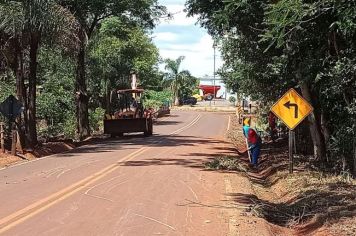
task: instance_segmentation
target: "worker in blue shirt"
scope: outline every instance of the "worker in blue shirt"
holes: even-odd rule
[[[253,166],[256,167],[258,166],[258,158],[259,158],[262,141],[260,137],[255,130],[250,127],[251,123],[251,119],[249,118],[245,118],[243,124],[243,133],[248,143],[248,151],[250,151],[252,158],[251,163],[252,161]]]

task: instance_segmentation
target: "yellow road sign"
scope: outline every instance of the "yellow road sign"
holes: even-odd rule
[[[293,89],[291,89],[286,93],[272,106],[271,111],[286,124],[288,128],[292,130],[301,122],[313,111],[313,107]]]

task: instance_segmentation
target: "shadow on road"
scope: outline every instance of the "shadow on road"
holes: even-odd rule
[[[174,159],[168,158],[156,158],[152,159],[148,159],[137,161],[128,161],[123,163],[122,165],[125,166],[174,166],[178,166],[176,165],[194,168],[204,168],[204,163],[203,165],[202,159],[198,158],[188,159],[184,159],[172,158]]]
[[[155,124],[155,126],[164,126],[175,125],[183,123],[184,122],[175,121],[161,120],[162,121],[157,121]]]
[[[224,154],[222,151],[223,147],[218,144],[224,145],[224,144],[228,143],[214,139],[191,136],[167,135],[155,135],[149,138],[145,138],[140,135],[129,135],[121,138],[115,139],[106,139],[98,141],[94,141],[93,143],[74,149],[66,153],[58,154],[55,156],[61,158],[66,157],[70,157],[74,156],[78,154],[89,153],[95,153],[114,152],[120,150],[126,150],[131,149],[138,148],[142,146],[153,147],[196,147],[200,145],[205,145],[218,146],[210,149],[216,149],[215,152],[220,152],[220,156]],[[209,154],[193,153],[181,155],[189,157],[193,156],[211,158],[214,156]],[[192,161],[193,159],[186,160],[180,159],[181,163]],[[165,161],[172,162],[172,159],[165,159]],[[202,163],[202,158],[198,160]]]

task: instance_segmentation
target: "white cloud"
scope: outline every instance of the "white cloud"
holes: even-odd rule
[[[214,67],[214,58],[213,41],[211,37],[207,34],[206,30],[202,30],[199,25],[195,25],[197,21],[197,17],[188,18],[184,10],[184,0],[161,0],[161,3],[167,6],[168,12],[172,13],[174,18],[169,21],[164,21],[156,28],[156,32],[154,39],[153,39],[160,50],[161,58],[167,58],[176,59],[180,56],[185,56],[185,60],[181,63],[181,69],[189,70],[194,76],[199,77],[206,75],[213,75]],[[218,50],[216,50],[216,70],[221,67],[223,63],[220,57]],[[159,67],[164,70],[164,64]],[[189,43],[193,41],[195,43]]]
[[[185,60],[181,63],[181,69],[186,69],[190,71],[194,76],[200,77],[206,75],[213,75],[214,67],[214,58],[213,41],[211,37],[207,34],[202,37],[198,43],[192,44],[174,44],[164,47],[160,48],[160,53],[163,58],[168,58],[175,59],[181,56],[185,56]],[[216,70],[222,66],[222,61],[219,53],[216,49]]]
[[[176,41],[178,37],[178,35],[174,33],[168,32],[161,32],[153,34],[153,38],[154,36],[155,40],[160,41],[168,41],[166,42],[172,41]]]

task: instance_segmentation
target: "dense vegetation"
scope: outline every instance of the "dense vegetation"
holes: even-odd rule
[[[199,15],[199,21],[220,44],[225,64],[221,71],[228,85],[236,91],[251,97],[268,107],[279,97],[290,88],[295,88],[314,106],[314,112],[309,118],[308,124],[313,144],[314,156],[322,166],[342,164],[343,171],[352,171],[356,175],[356,40],[356,2],[349,0],[282,0],[278,1],[268,0],[188,0],[186,4],[189,15]]]
[[[133,72],[137,74],[141,85],[148,86],[157,86],[157,81],[161,81],[163,76],[158,71],[159,54],[150,37],[150,32],[162,15],[166,14],[165,7],[159,5],[157,0],[120,1],[114,0],[82,0],[78,1],[66,0],[1,0],[0,5],[0,98],[2,102],[10,94],[16,94],[18,99],[26,106],[23,116],[17,122],[27,146],[35,147],[38,142],[38,131],[42,136],[63,134],[67,137],[87,138],[93,130],[97,129],[97,122],[108,108],[107,100],[113,89],[130,87],[129,75]]]
[[[123,89],[132,87],[130,77],[134,72],[138,78],[139,86],[146,89],[145,106],[157,108],[173,100],[173,95],[180,97],[191,95],[197,80],[187,71],[178,71],[179,65],[183,58],[161,60],[158,49],[151,40],[152,30],[161,17],[166,17],[166,9],[155,0],[122,1],[114,0],[12,0],[1,0],[0,5],[0,102],[13,93],[25,106],[24,114],[16,120],[22,139],[28,147],[35,147],[38,143],[38,138],[58,137],[84,139],[99,129],[104,113],[111,113],[110,101],[113,89]],[[159,71],[158,66],[162,61],[167,65],[168,73]],[[5,119],[0,116],[0,121]]]
[[[181,56],[174,60],[170,59],[165,59],[165,66],[166,72],[164,76],[163,86],[168,87],[173,94],[174,105],[180,105],[180,99],[191,96],[193,92],[197,86],[197,79],[191,75],[188,70],[180,70],[180,66],[185,57]]]

